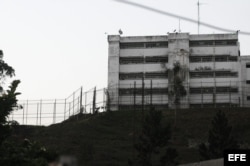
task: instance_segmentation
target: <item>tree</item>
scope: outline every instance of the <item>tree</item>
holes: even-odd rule
[[[214,159],[223,157],[223,154],[224,150],[229,149],[233,149],[238,148],[238,144],[232,134],[232,127],[228,125],[228,120],[224,112],[220,111],[218,111],[212,121],[212,126],[210,130],[209,131],[208,139],[208,143],[207,145],[203,143],[199,146],[199,153],[203,160]]]
[[[137,152],[137,156],[132,160],[129,160],[129,165],[144,166],[151,166],[155,165],[156,166],[175,165],[175,159],[177,156],[177,151],[169,147],[169,141],[171,137],[171,133],[170,126],[163,126],[162,123],[162,112],[160,111],[156,111],[152,109],[145,118],[144,123],[143,121],[142,131],[139,137],[138,143],[135,144],[134,147]]]
[[[9,89],[5,91],[3,87],[4,82],[7,77],[13,77],[15,74],[15,70],[10,66],[2,60],[2,52],[0,49],[0,165],[17,166],[15,165],[24,166],[45,166],[50,160],[54,160],[56,156],[56,152],[45,150],[47,149],[36,142],[32,142],[27,139],[24,140],[22,144],[18,144],[18,142],[10,142],[7,138],[11,133],[11,128],[13,124],[17,124],[16,122],[12,122],[8,121],[8,117],[13,110],[18,107],[17,102],[17,97],[20,93],[16,92],[17,87],[21,80],[14,80],[9,87]]]
[[[170,86],[170,90],[169,94],[173,97],[174,97],[174,101],[173,103],[178,107],[180,105],[180,101],[182,97],[186,96],[187,93],[185,87],[183,85],[183,77],[184,79],[183,73],[183,69],[180,64],[179,62],[175,62],[174,65],[173,70],[169,70],[171,77],[172,83],[168,86]]]
[[[14,80],[9,87],[9,89],[5,92],[2,85],[3,85],[6,78],[9,77],[13,77],[15,74],[15,70],[5,62],[3,61],[2,57],[2,51],[0,51],[0,95],[0,139],[0,146],[4,140],[10,133],[10,128],[8,124],[9,123],[7,120],[8,115],[13,111],[13,108],[17,106],[17,101],[16,96],[20,94],[21,93],[16,93],[16,89],[18,85],[21,82],[18,80]]]

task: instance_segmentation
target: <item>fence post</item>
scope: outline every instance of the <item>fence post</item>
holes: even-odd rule
[[[39,108],[39,103],[37,103],[37,108],[36,121],[36,125],[38,125],[38,120]]]
[[[142,77],[142,118],[144,118],[144,77]]]
[[[203,89],[202,80],[201,83],[201,108],[205,107],[203,105]]]
[[[153,93],[152,86],[152,79],[150,82],[150,109],[152,109],[152,97]]]
[[[94,89],[93,96],[93,101],[92,112],[94,115],[96,108],[96,86]]]
[[[229,94],[229,105],[230,103],[229,107],[231,108],[231,79],[230,81]]]
[[[64,109],[64,121],[66,117],[66,100],[65,98]]]
[[[134,103],[133,101],[134,107],[134,112],[136,109],[136,82],[134,80]]]
[[[74,116],[74,112],[75,100],[75,91],[73,94],[73,114]]]
[[[105,112],[105,88],[103,88],[103,112]]]
[[[80,100],[78,96],[77,101],[77,113],[79,111],[80,113],[80,108],[79,110],[80,106]]]
[[[25,103],[23,103],[23,126],[25,124],[24,120],[25,110]]]
[[[54,107],[53,119],[53,123],[56,123],[56,100],[55,98]]]
[[[87,113],[87,92],[85,92],[85,113]]]
[[[40,101],[40,124],[41,126],[41,122],[42,116],[41,118],[42,114],[42,98]]]
[[[71,106],[71,102],[69,102],[69,119],[70,117],[70,112]]]
[[[83,107],[82,104],[83,106],[82,101],[82,88],[81,86],[80,97],[80,114],[84,113],[83,112]]]
[[[27,100],[26,113],[26,126],[27,124],[27,120],[28,116],[27,118],[28,114],[28,100]]]

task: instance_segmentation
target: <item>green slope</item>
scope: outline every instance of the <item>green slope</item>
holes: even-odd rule
[[[52,125],[48,127],[20,126],[16,128],[14,136],[16,138],[27,138],[39,141],[46,146],[57,150],[62,154],[72,154],[77,156],[82,165],[111,166],[120,166],[127,165],[127,160],[133,156],[133,138],[139,133],[141,124],[142,112],[140,111],[132,112],[134,111],[115,111],[117,112],[101,113],[97,115],[73,117],[69,120],[59,124]],[[198,109],[194,110],[177,110],[176,123],[175,122],[175,114],[173,110],[168,110],[164,111],[164,123],[171,123],[173,135],[171,142],[172,146],[176,148],[179,155],[178,159],[179,163],[187,163],[197,161],[199,161],[199,157],[197,147],[199,143],[206,140],[211,121],[214,115],[216,110],[212,109]],[[228,117],[230,123],[233,127],[234,134],[238,139],[243,147],[250,148],[250,109],[234,109],[223,109]],[[135,114],[135,119],[133,118]]]

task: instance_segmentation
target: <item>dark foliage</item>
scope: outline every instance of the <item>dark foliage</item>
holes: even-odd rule
[[[169,141],[171,137],[171,135],[170,126],[163,126],[162,123],[162,112],[160,111],[150,110],[143,123],[141,135],[140,133],[138,143],[134,144],[135,149],[137,152],[137,156],[133,160],[129,160],[129,165],[144,166],[156,166],[175,165],[175,159],[177,156],[177,151],[169,147]]]
[[[0,165],[11,166],[47,166],[49,162],[53,161],[57,157],[57,153],[53,151],[47,149],[36,142],[32,142],[27,139],[26,139],[21,143],[20,144],[13,142],[7,142],[9,141],[4,142],[0,148]]]
[[[205,160],[219,158],[223,157],[223,153],[225,149],[234,149],[238,148],[238,144],[232,134],[232,127],[228,125],[228,120],[224,112],[220,111],[218,111],[216,115],[212,121],[212,126],[210,130],[209,131],[208,141],[208,145],[207,145],[203,143],[199,146],[199,151],[200,155],[202,158],[202,160]]]

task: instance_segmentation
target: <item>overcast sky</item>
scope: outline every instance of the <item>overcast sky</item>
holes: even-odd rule
[[[132,35],[166,35],[166,33],[178,29],[179,23],[178,19],[162,15],[124,4],[111,0],[0,0],[0,48],[4,53],[4,60],[16,69],[16,78],[20,79],[21,83],[18,89],[22,94],[19,99],[44,99],[65,98],[75,90],[82,86],[85,91],[95,86],[101,88],[107,86],[107,72],[108,52],[107,37],[104,33],[113,34],[117,34],[119,29],[121,28],[125,36]],[[250,12],[249,8],[250,4],[250,0],[201,0],[201,3],[206,3],[201,6],[201,21],[222,27],[235,30],[250,31],[250,24],[249,20]],[[131,0],[131,1],[176,14],[195,19],[197,19],[197,0]],[[241,53],[244,55],[250,55],[250,36],[246,36],[240,35]],[[181,21],[181,31],[193,34],[197,34],[197,25],[189,22]],[[223,32],[203,27],[200,27],[200,33],[223,33]]]

